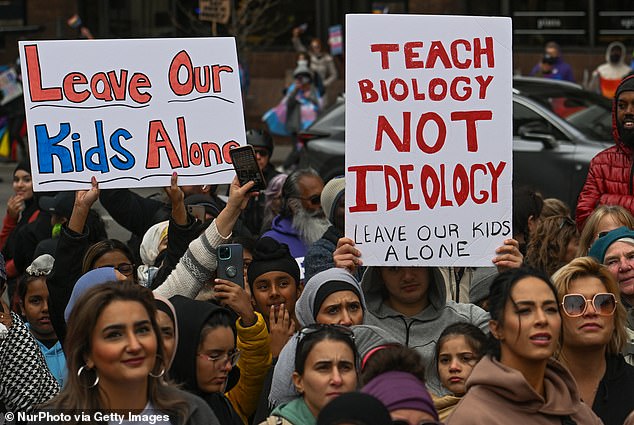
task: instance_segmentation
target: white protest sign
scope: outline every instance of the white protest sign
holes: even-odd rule
[[[19,42],[34,191],[87,189],[90,185],[91,176],[96,176],[101,188],[144,187],[169,186],[171,173],[178,172],[180,185],[227,183],[235,176],[229,155],[229,148],[246,144],[236,48],[233,38],[56,41]]]
[[[492,266],[496,248],[512,235],[512,41],[510,18],[415,15],[347,15],[346,27],[346,235],[354,240],[366,265],[425,266]]]

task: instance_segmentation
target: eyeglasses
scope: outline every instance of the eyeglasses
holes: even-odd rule
[[[320,196],[322,195],[318,194],[320,195],[314,195],[312,196],[307,198],[298,196],[293,198],[303,200],[309,202],[313,205],[320,205],[321,203]]]
[[[611,293],[596,293],[591,300],[586,299],[582,294],[568,294],[564,296],[561,304],[566,315],[570,317],[578,317],[584,315],[587,310],[588,303],[592,302],[592,304],[597,315],[608,316],[614,314],[617,303],[616,297]]]
[[[254,149],[255,153],[263,157],[268,157],[269,155],[269,151],[265,149]]]
[[[354,342],[354,334],[352,330],[348,327],[336,324],[325,324],[315,323],[305,327],[301,329],[298,335],[298,339],[301,341],[303,339],[307,336],[315,334],[320,332],[333,331],[341,334],[349,338]]]
[[[238,350],[233,350],[228,352],[209,355],[203,353],[199,353],[198,356],[204,359],[213,363],[214,367],[217,366],[218,362],[223,365],[229,362],[232,368],[236,365],[240,357],[241,352]]]
[[[398,420],[394,420],[392,421],[392,425],[442,425],[442,423],[437,421],[429,420],[424,420],[415,424],[410,424],[408,421],[399,419]]]
[[[114,269],[118,271],[122,274],[126,276],[130,276],[133,273],[134,269],[134,265],[129,263],[121,263],[116,266],[114,266]]]

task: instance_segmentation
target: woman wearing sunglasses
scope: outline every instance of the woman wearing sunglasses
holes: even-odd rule
[[[625,308],[617,301],[618,293],[618,285],[610,272],[591,257],[582,257],[574,260],[557,272],[553,277],[561,306],[563,330],[562,343],[559,358],[568,368],[576,380],[582,400],[591,407],[606,425],[621,424],[634,408],[634,399],[632,395],[634,388],[634,368],[626,363],[621,353],[626,341],[626,331]]]
[[[602,423],[589,407],[581,401],[576,384],[570,372],[552,357],[558,345],[561,329],[561,319],[556,289],[543,273],[527,268],[520,268],[499,274],[492,283],[489,298],[491,319],[489,323],[491,342],[489,352],[474,368],[467,383],[467,392],[447,421],[447,425],[479,424],[500,425],[517,424],[550,425],[572,424],[581,425]]]
[[[349,328],[337,325],[322,325],[316,324],[305,328],[294,338],[298,339],[294,362],[293,383],[300,397],[281,405],[274,409],[271,415],[262,425],[315,425],[318,414],[327,403],[344,393],[354,391],[357,386],[357,366],[358,356],[352,332]]]

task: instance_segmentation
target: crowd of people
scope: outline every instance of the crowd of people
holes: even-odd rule
[[[364,266],[362,254],[345,234],[345,178],[325,181],[312,169],[295,169],[287,175],[276,170],[270,162],[275,143],[266,131],[251,129],[245,133],[269,186],[263,192],[252,192],[253,181],[242,185],[234,178],[225,197],[215,185],[179,186],[176,172],[162,194],[145,198],[128,189],[101,189],[94,176],[89,190],[45,196],[33,192],[30,163],[20,163],[13,173],[13,190],[0,233],[0,423],[90,423],[340,425],[509,424],[634,424],[634,200],[632,193],[634,134],[634,77],[624,79],[614,89],[615,146],[597,155],[575,209],[526,187],[513,190],[513,235],[499,247],[489,267]],[[289,91],[286,107],[315,108],[323,95],[315,81],[327,88],[333,78],[332,61],[316,41],[306,50],[294,34],[294,44],[305,55],[294,74],[296,87]],[[242,245],[242,278],[235,281],[218,278],[218,247],[229,242]],[[93,208],[97,200],[131,236],[129,241],[109,239],[103,221]],[[551,74],[568,75],[571,69],[554,60]],[[561,59],[556,44],[547,55]]]

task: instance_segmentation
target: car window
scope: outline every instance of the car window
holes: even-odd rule
[[[323,129],[327,132],[331,133],[333,129],[337,129],[342,131],[345,127],[345,103],[342,102],[337,104],[325,112],[313,125],[310,129],[319,131]]]
[[[520,128],[529,129],[533,132],[553,135],[557,140],[564,141],[568,139],[561,131],[554,127],[551,123],[538,113],[524,105],[514,101],[513,104],[513,137],[519,137]]]
[[[523,94],[537,102],[574,127],[579,131],[587,138],[592,140],[609,141],[613,140],[611,135],[612,129],[611,105],[610,101],[592,93],[581,90],[553,90],[547,91],[539,91]]]

